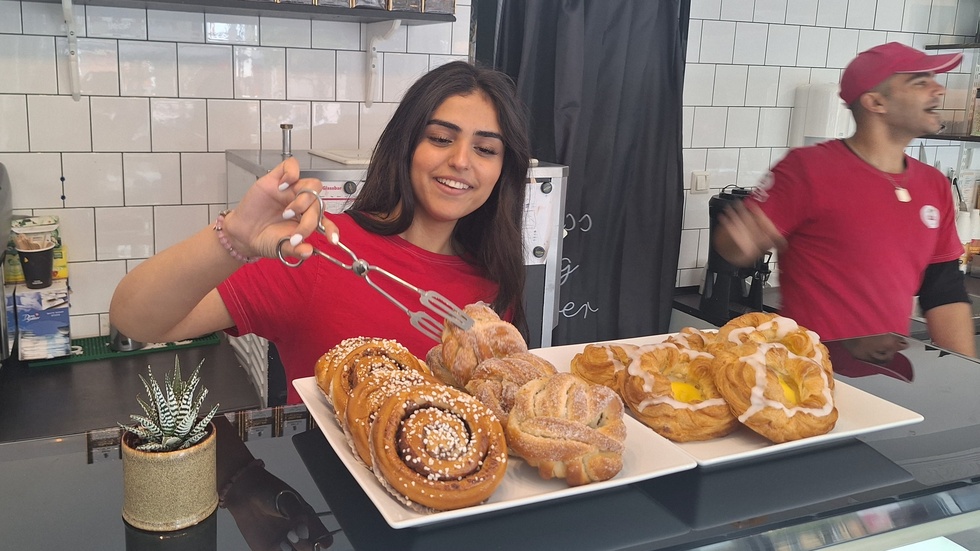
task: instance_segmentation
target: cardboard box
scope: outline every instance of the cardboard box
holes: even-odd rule
[[[425,13],[432,13],[455,14],[455,0],[423,0],[422,5],[422,11]]]
[[[387,9],[390,11],[402,11],[421,12],[422,6],[422,0],[387,0]]]
[[[69,288],[66,280],[55,280],[51,286],[43,289],[29,289],[25,286],[19,284],[14,292],[14,299],[16,311],[17,337],[20,360],[50,359],[69,355],[71,351],[69,304]]]
[[[9,355],[13,349],[16,341],[16,329],[17,325],[15,304],[14,297],[14,293],[17,285],[4,285],[6,330],[7,346],[6,351]]]

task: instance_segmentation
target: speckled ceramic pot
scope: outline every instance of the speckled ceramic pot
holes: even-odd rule
[[[122,515],[125,521],[137,528],[150,531],[168,531],[179,530],[202,521],[215,511],[218,501],[216,486],[216,431],[211,423],[208,436],[198,444],[187,449],[170,452],[147,452],[136,450],[137,437],[128,431],[124,433],[121,445],[123,464],[124,497]]]

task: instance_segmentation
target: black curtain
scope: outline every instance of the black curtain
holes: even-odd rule
[[[676,277],[683,208],[682,157],[682,94],[689,0],[499,0],[494,65],[516,79],[522,98],[530,108],[533,152],[536,158],[569,166],[567,186],[558,325],[552,338],[555,345],[664,333],[668,329]]]

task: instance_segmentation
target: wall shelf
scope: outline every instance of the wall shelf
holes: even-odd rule
[[[351,8],[313,5],[309,3],[278,2],[257,0],[73,0],[74,5],[85,5],[213,13],[337,21],[367,23],[396,20],[400,20],[402,25],[415,25],[448,22],[454,22],[457,18],[452,14],[411,12],[407,11],[394,11],[366,8]],[[51,3],[60,3],[60,0],[41,0]]]
[[[923,48],[926,50],[934,50],[957,49],[973,49],[980,48],[980,43],[974,42],[969,43],[938,44],[927,45]]]
[[[931,135],[927,135],[921,136],[922,139],[941,140],[961,142],[980,142],[980,136],[961,134],[933,134]]]

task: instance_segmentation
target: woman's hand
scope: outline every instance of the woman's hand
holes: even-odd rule
[[[282,245],[282,252],[288,256],[306,258],[312,254],[314,248],[303,240],[316,230],[319,224],[323,224],[329,239],[338,232],[333,223],[323,218],[317,199],[323,184],[316,178],[300,178],[299,164],[295,158],[290,157],[253,184],[239,204],[225,216],[224,233],[235,250],[244,255],[277,258],[277,244],[284,238],[290,239]]]

